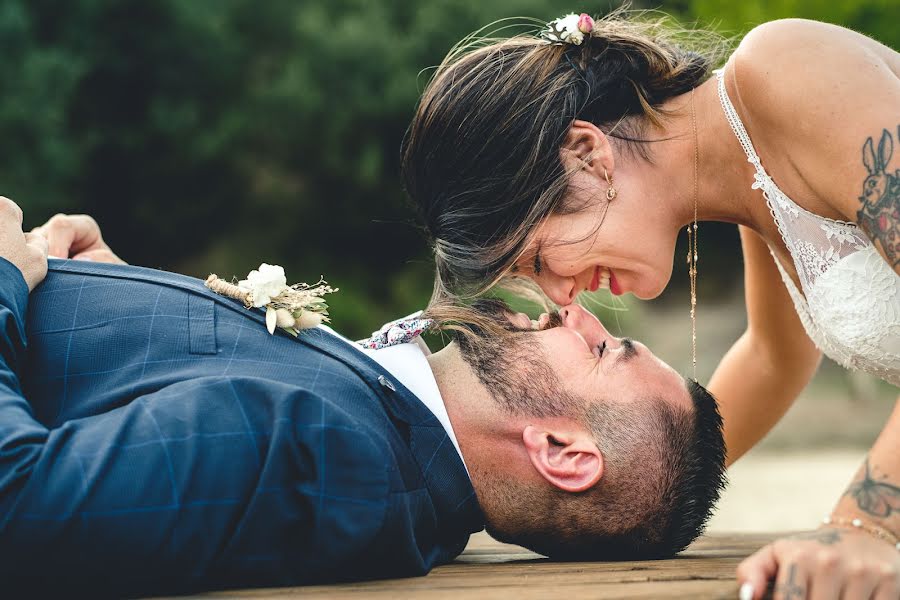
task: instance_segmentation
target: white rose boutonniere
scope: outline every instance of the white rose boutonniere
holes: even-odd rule
[[[266,323],[269,333],[273,335],[276,328],[281,328],[295,336],[302,330],[312,328],[329,321],[327,304],[323,297],[339,290],[331,287],[322,278],[314,286],[303,283],[288,285],[283,267],[262,263],[259,268],[250,272],[246,278],[235,284],[224,281],[214,274],[209,276],[205,285],[216,293],[241,301],[248,308],[264,308],[266,312]]]
[[[258,270],[253,270],[248,274],[247,279],[238,282],[238,288],[250,293],[250,301],[253,307],[260,308],[270,303],[272,299],[277,296],[288,286],[284,270],[281,266],[262,263]]]

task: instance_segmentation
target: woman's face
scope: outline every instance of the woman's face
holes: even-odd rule
[[[607,183],[593,175],[579,171],[573,174],[567,204],[586,207],[572,214],[551,216],[540,227],[532,243],[516,266],[515,272],[532,278],[554,302],[560,305],[570,304],[580,292],[607,287],[615,296],[630,292],[642,299],[654,298],[664,290],[671,276],[677,228],[672,226],[670,215],[661,214],[660,206],[665,206],[664,202],[641,202],[646,195],[639,187],[639,178],[624,182],[617,197],[611,201],[606,200]]]

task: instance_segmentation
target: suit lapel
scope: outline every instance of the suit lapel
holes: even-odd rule
[[[483,515],[464,465],[456,449],[443,426],[434,414],[415,396],[397,380],[373,360],[327,332],[316,330],[300,334],[298,340],[340,360],[356,371],[378,394],[387,410],[395,417],[409,425],[410,448],[414,458],[419,466],[443,529],[456,532],[461,531],[472,533],[483,529]]]
[[[442,425],[432,414],[431,421],[412,426],[410,430],[410,446],[414,456],[420,467],[440,522],[445,524],[449,531],[473,533],[483,528],[483,517],[468,475],[456,449]]]

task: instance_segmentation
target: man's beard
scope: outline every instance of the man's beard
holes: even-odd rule
[[[523,330],[511,324],[507,316],[508,308],[503,302],[492,300],[474,302],[472,308],[501,325],[509,334],[494,336],[479,334],[472,337],[461,337],[457,340],[464,359],[500,407],[509,414],[541,417],[571,414],[578,404],[575,398],[566,393],[545,355],[539,351],[535,340],[529,336],[529,330]],[[561,318],[557,312],[552,312],[548,327],[561,326]]]

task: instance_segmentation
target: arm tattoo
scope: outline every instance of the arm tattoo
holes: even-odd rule
[[[896,486],[885,481],[877,481],[872,478],[868,456],[865,463],[862,479],[851,485],[846,494],[855,499],[860,509],[871,516],[882,518],[887,518],[896,512],[900,514],[900,487]]]
[[[776,587],[776,592],[780,592],[783,596],[784,600],[801,600],[806,597],[805,590],[803,586],[797,584],[795,580],[796,574],[796,564],[791,564],[789,568],[787,581]]]
[[[891,173],[888,169],[893,152],[893,137],[890,131],[884,128],[876,153],[873,137],[867,138],[862,150],[863,162],[869,174],[863,183],[863,191],[859,199],[863,205],[857,213],[857,221],[862,230],[876,243],[880,243],[889,264],[896,269],[900,264],[900,168]],[[898,125],[898,143],[900,143],[900,125]]]
[[[815,541],[823,545],[834,545],[842,540],[842,532],[834,529],[823,529],[815,531],[804,532],[790,536],[790,539],[808,541]]]

